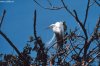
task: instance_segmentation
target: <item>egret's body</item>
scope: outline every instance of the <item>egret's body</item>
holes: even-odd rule
[[[53,31],[55,35],[53,37],[55,36],[57,43],[56,45],[57,47],[58,48],[63,46],[63,41],[64,35],[66,28],[66,26],[64,22],[57,22],[54,24],[52,24],[49,26]],[[52,39],[52,41],[53,41],[53,40]]]

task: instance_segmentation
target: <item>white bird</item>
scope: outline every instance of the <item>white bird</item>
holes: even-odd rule
[[[66,24],[64,23],[66,22],[57,22],[54,24],[52,24],[48,27],[51,28],[54,33],[54,35],[51,40],[50,42],[52,42],[54,40],[54,36],[56,38],[57,44],[54,45],[58,47],[56,48],[58,49],[63,46],[64,41],[63,40],[65,33],[65,32],[67,28]]]

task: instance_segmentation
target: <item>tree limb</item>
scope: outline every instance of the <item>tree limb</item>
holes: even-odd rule
[[[41,8],[51,10],[59,10],[63,8],[65,7],[58,7],[52,6],[47,8],[43,6],[35,0],[33,0],[36,4],[40,6]],[[51,5],[50,1],[49,4]]]
[[[96,4],[100,7],[100,3],[95,0],[94,0]]]
[[[37,36],[36,25],[36,16],[37,18],[36,9],[34,12],[34,22],[33,26],[34,30],[33,30],[34,32],[34,36],[37,41],[38,36],[37,38]]]
[[[88,40],[87,32],[81,21],[79,19],[76,11],[74,10],[73,10],[75,15],[75,19],[78,24],[79,24],[85,35],[87,41],[87,38]]]
[[[0,32],[0,33],[10,45],[14,48],[18,55],[20,55],[20,52],[10,39],[1,31]]]
[[[87,19],[89,10],[90,0],[88,0],[86,11],[84,22],[84,26],[85,26]]]
[[[84,56],[86,56],[87,52],[88,49],[92,41],[94,41],[96,33],[95,35],[96,32],[97,34],[98,29],[99,24],[100,26],[100,18],[99,16],[99,20],[98,20],[96,25],[95,28],[94,32],[90,38],[84,46]]]
[[[4,17],[6,13],[6,10],[4,10],[3,13],[3,15],[0,21],[0,30],[3,22]]]
[[[52,2],[51,4],[50,0],[47,0],[51,7],[52,7]]]
[[[62,3],[64,7],[68,12],[68,13],[74,17],[76,17],[74,15],[68,8],[65,4],[63,0],[61,0]]]

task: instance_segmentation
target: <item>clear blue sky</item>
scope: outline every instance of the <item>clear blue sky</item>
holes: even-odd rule
[[[7,11],[3,22],[2,29],[2,30],[11,40],[20,51],[22,51],[23,48],[27,42],[27,41],[29,38],[29,36],[33,35],[33,16],[35,8],[37,11],[37,31],[39,36],[41,36],[44,42],[48,42],[50,38],[51,38],[53,34],[51,30],[47,30],[46,28],[51,24],[56,22],[57,21],[66,21],[66,23],[68,27],[68,29],[72,29],[76,27],[77,25],[75,21],[64,9],[60,10],[56,11],[58,10],[53,11],[49,10],[45,10],[41,8],[36,4],[32,1],[34,0],[12,0],[15,2],[10,3],[4,2],[0,2],[0,16],[1,16],[4,9],[6,9],[6,11]],[[72,0],[74,1],[70,0],[69,2],[66,2],[66,0],[64,0],[68,5],[68,6],[71,10],[76,9],[76,10],[78,13],[79,18],[83,21],[85,12],[85,8],[87,3],[87,0]],[[89,26],[86,28],[90,31],[90,35],[91,34],[95,25],[95,23],[97,20],[98,16],[100,16],[100,8],[97,6],[92,6],[94,7],[90,8],[89,15],[89,19],[87,21],[87,25],[85,26]],[[9,53],[13,52],[13,50],[11,46],[6,42],[4,38],[0,35],[0,52],[5,53]],[[39,1],[43,6],[48,7],[47,4],[49,4],[45,1],[47,0],[39,0]],[[62,4],[60,2],[56,2],[59,0],[56,0],[52,3],[55,5],[61,6],[58,4]],[[54,0],[50,0],[52,1]]]

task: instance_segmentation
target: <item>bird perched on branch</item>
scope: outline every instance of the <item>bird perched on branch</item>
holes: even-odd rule
[[[51,30],[55,33],[54,34],[50,42],[52,42],[54,40],[54,36],[57,42],[58,43],[54,45],[57,46],[57,50],[58,49],[63,46],[64,41],[63,41],[66,29],[67,29],[67,27],[65,23],[66,22],[57,22],[54,24],[52,24],[48,27],[51,29],[53,29]]]

